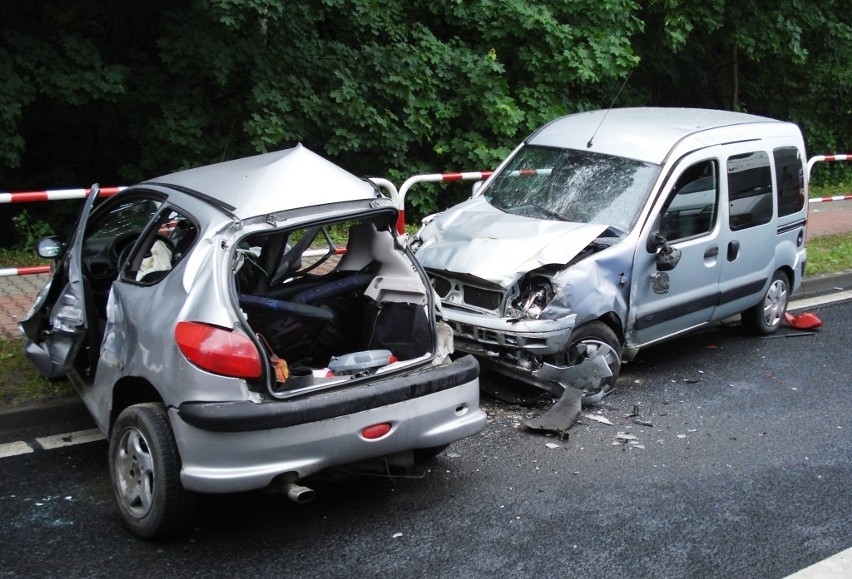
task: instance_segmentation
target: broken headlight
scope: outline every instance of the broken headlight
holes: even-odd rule
[[[510,317],[517,319],[538,319],[545,308],[553,298],[554,294],[553,286],[548,278],[537,276],[524,278],[520,283],[517,294],[510,301],[510,305],[507,312]]]

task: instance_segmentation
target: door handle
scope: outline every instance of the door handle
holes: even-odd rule
[[[728,243],[727,252],[727,261],[731,262],[737,259],[739,251],[740,245],[738,241],[732,241]]]
[[[719,253],[719,248],[715,245],[711,245],[705,250],[704,257],[706,259],[717,257]]]

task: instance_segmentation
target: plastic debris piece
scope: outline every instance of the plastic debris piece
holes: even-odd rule
[[[555,443],[547,442],[545,445],[547,448],[552,449],[560,448],[560,445]]]
[[[678,433],[677,438],[684,439],[682,438],[687,438],[687,435],[685,434],[679,434]]]
[[[639,438],[634,435],[623,432],[618,432],[615,437],[617,441],[624,441],[621,443],[625,443],[631,441],[637,441]]]
[[[653,423],[649,421],[637,419],[633,419],[632,422],[639,425],[649,427],[653,427]]]
[[[403,536],[403,533],[399,532],[397,532],[391,537],[395,538],[399,538]]]
[[[797,315],[790,314],[789,312],[785,312],[784,317],[787,324],[794,328],[804,330],[810,330],[822,327],[823,323],[816,314],[807,312]]]
[[[608,425],[614,425],[610,420],[603,416],[592,414],[585,414],[584,417],[594,421]]]

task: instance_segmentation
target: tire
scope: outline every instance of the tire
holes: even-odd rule
[[[742,319],[744,326],[750,331],[758,335],[768,335],[774,333],[780,326],[786,312],[790,290],[790,284],[789,279],[785,273],[779,270],[775,272],[767,290],[759,304],[743,312]]]
[[[604,356],[613,376],[600,380],[592,386],[583,388],[583,404],[593,404],[598,402],[615,388],[617,378],[620,371],[621,361],[621,345],[616,335],[610,327],[600,321],[592,321],[575,328],[572,332],[565,353],[565,365],[575,365],[580,363],[591,356],[600,355]]]
[[[145,538],[160,539],[172,536],[184,530],[191,520],[195,505],[195,496],[183,488],[180,481],[181,461],[163,404],[147,403],[128,407],[119,416],[112,430],[109,448],[109,464],[113,489],[120,513],[127,527],[134,533]]]

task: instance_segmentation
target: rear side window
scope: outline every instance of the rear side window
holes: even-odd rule
[[[795,147],[775,148],[773,152],[775,165],[777,189],[778,211],[779,216],[789,215],[800,211],[804,206],[805,199],[804,190],[804,169],[800,151]]]
[[[773,212],[773,201],[770,164],[768,154],[762,151],[731,156],[727,162],[728,184],[729,220],[731,230],[739,230],[766,224],[771,220]]]

